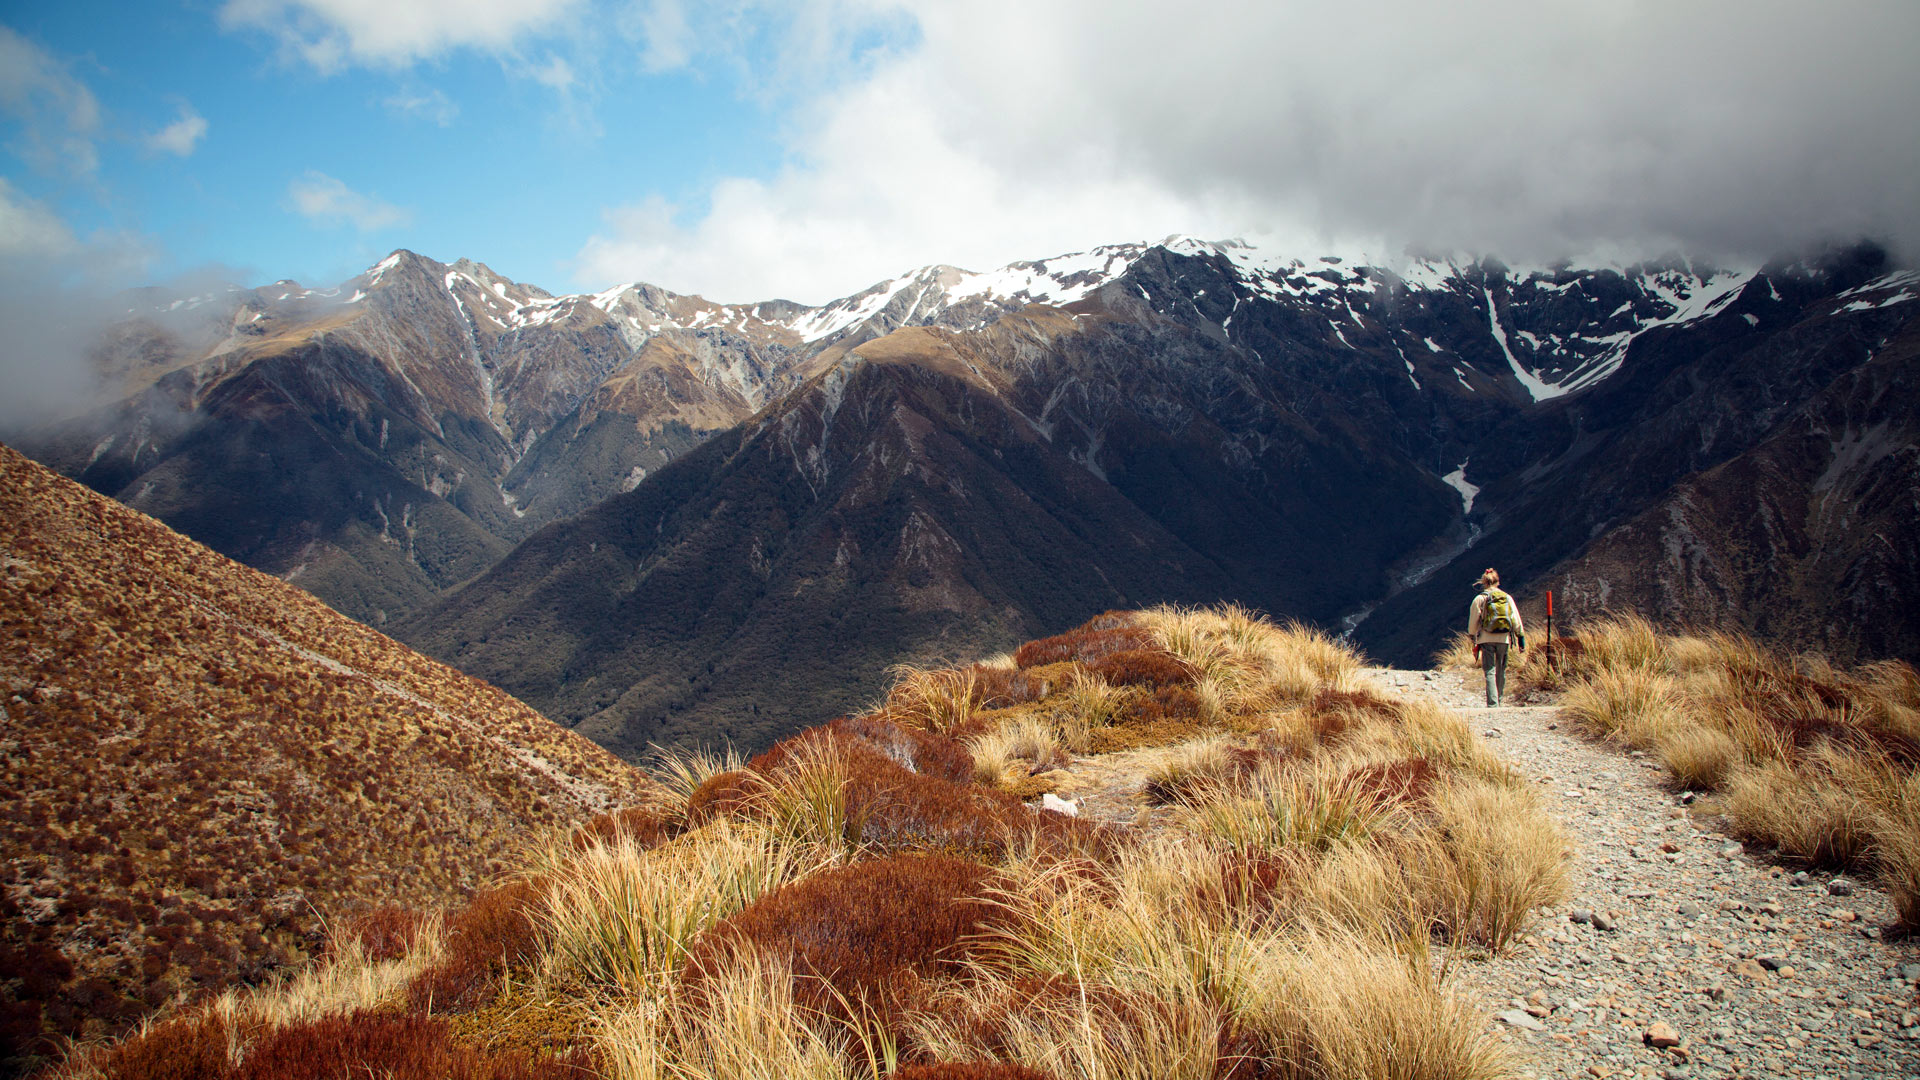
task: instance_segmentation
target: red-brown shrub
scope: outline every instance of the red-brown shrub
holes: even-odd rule
[[[1119,652],[1157,648],[1153,633],[1147,628],[1134,623],[1131,614],[1120,612],[1107,612],[1068,632],[1023,644],[1014,655],[1017,666],[1024,669],[1066,661],[1090,663]]]
[[[1046,696],[1053,688],[1050,680],[1032,675],[1026,670],[976,665],[968,669],[974,677],[971,703],[975,708],[988,709],[1005,708],[1038,700]]]
[[[733,815],[740,811],[752,801],[760,787],[759,779],[747,770],[735,770],[716,774],[705,781],[688,797],[687,816],[690,825],[697,826],[712,820]]]
[[[811,1009],[843,1014],[845,1004],[865,1003],[885,1016],[897,1015],[922,977],[953,968],[967,954],[969,941],[1007,918],[1007,910],[982,900],[994,872],[978,863],[941,855],[911,855],[863,861],[782,887],[712,928],[693,945],[682,978],[695,990],[740,950],[788,955],[791,959],[797,1002]]]
[[[492,1054],[453,1044],[446,1023],[420,1014],[388,1014],[363,1011],[281,1029],[264,1038],[250,1050],[241,1066],[230,1074],[233,1080],[309,1080],[376,1076],[385,1080],[574,1080],[594,1074],[591,1061],[579,1056],[568,1058],[530,1058],[514,1051]]]
[[[581,851],[597,844],[608,844],[624,839],[646,848],[655,847],[676,835],[680,825],[656,809],[647,807],[631,807],[597,815],[575,829],[570,838],[572,849]]]
[[[385,906],[351,917],[340,930],[341,939],[358,942],[365,957],[376,962],[397,959],[405,955],[412,947],[424,922],[424,916],[414,911],[393,906]]]
[[[523,879],[483,892],[449,923],[445,950],[439,962],[415,978],[407,989],[410,1007],[423,1012],[458,1012],[478,1007],[492,1000],[497,992],[497,975],[535,956],[541,942],[541,930],[537,912],[548,890],[544,882]]]
[[[127,1038],[98,1053],[93,1062],[106,1080],[218,1080],[228,1075],[228,1027],[217,1015],[201,1013],[168,1020]]]
[[[966,1063],[942,1063],[905,1066],[891,1074],[891,1080],[1054,1080],[1053,1074],[1022,1065],[994,1062],[970,1062]]]
[[[1368,691],[1341,691],[1328,688],[1317,692],[1310,710],[1310,718],[1316,738],[1323,742],[1336,742],[1349,730],[1371,717],[1396,724],[1401,718],[1399,706]]]
[[[877,714],[858,717],[841,717],[828,725],[829,729],[846,739],[864,743],[916,772],[963,784],[971,782],[974,766],[972,755],[953,738],[896,723]]]
[[[1192,686],[1196,681],[1197,673],[1191,665],[1162,648],[1126,649],[1088,662],[1088,668],[1108,683],[1115,686],[1132,685],[1160,688]]]

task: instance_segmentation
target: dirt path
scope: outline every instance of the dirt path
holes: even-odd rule
[[[1880,937],[1895,913],[1886,895],[1860,882],[1824,874],[1796,874],[1746,852],[1705,815],[1695,815],[1667,785],[1658,762],[1575,736],[1550,707],[1486,709],[1474,680],[1456,675],[1370,669],[1367,678],[1383,691],[1433,699],[1457,710],[1536,786],[1572,841],[1572,897],[1505,956],[1464,966],[1460,979],[1487,1001],[1497,1027],[1530,1058],[1537,1077],[1660,1076],[1664,1077],[1791,1076],[1850,1078],[1920,1076],[1920,944]],[[1647,1032],[1663,1023],[1682,1041],[1674,1052],[1647,1046]]]
[[[1667,787],[1656,761],[1574,735],[1551,707],[1485,708],[1477,680],[1455,674],[1371,668],[1365,677],[1380,693],[1431,699],[1461,714],[1535,786],[1571,841],[1572,898],[1551,911],[1504,956],[1462,965],[1459,982],[1486,1002],[1490,1023],[1529,1062],[1526,1074],[1537,1078],[1656,1077],[1664,1078],[1787,1077],[1849,1078],[1920,1077],[1920,941],[1884,941],[1880,928],[1893,922],[1893,906],[1882,892],[1852,878],[1795,873],[1749,853]],[[1076,759],[1066,791],[1088,818],[1151,825],[1138,794],[1156,750]],[[1670,1033],[1680,1041],[1674,1049],[1655,1049],[1648,1040]]]

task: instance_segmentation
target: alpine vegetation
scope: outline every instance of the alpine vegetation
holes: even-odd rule
[[[1497,1078],[1517,1072],[1453,976],[1499,950],[1566,892],[1565,841],[1531,793],[1451,712],[1361,690],[1359,656],[1325,635],[1237,608],[1110,612],[985,663],[943,669],[903,668],[871,710],[804,730],[745,762],[723,753],[663,753],[659,795],[553,838],[518,870],[463,909],[413,915],[395,910],[337,926],[326,961],[283,985],[183,1007],[123,1041],[74,1053],[61,1074],[74,1079],[172,1076],[158,1062],[192,1060],[198,1077],[296,1076],[303,1053],[386,1077],[791,1078]],[[1125,813],[1079,813],[1094,797],[1062,766],[1092,761],[1126,773]]]

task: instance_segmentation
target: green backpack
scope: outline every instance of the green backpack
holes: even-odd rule
[[[1487,590],[1487,601],[1483,610],[1480,629],[1487,633],[1507,633],[1513,631],[1515,622],[1511,596],[1496,588]]]

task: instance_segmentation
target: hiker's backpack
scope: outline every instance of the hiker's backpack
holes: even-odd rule
[[[1514,612],[1511,599],[1509,595],[1497,589],[1489,589],[1481,621],[1481,631],[1488,633],[1508,633],[1514,629]]]

